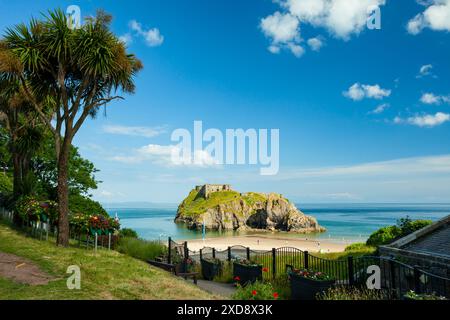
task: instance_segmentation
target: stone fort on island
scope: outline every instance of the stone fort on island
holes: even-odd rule
[[[199,195],[206,199],[210,196],[209,195],[215,192],[226,191],[230,191],[232,190],[230,185],[226,184],[204,184],[206,185],[196,186],[196,191],[198,191]]]

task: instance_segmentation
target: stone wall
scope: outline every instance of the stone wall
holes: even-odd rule
[[[196,185],[196,189],[199,193],[199,195],[200,195],[206,199],[213,193],[215,192],[224,191],[230,191],[232,190],[230,185],[226,184],[205,184],[207,185],[197,186]]]

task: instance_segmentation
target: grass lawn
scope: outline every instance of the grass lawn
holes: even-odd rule
[[[0,220],[0,252],[13,254],[32,261],[44,271],[56,279],[45,285],[32,286],[17,283],[0,276],[0,299],[137,299],[208,299],[219,298],[206,293],[195,286],[166,272],[150,266],[144,262],[119,253],[115,251],[99,250],[95,256],[93,250],[80,249],[75,247],[67,248],[56,248],[54,241],[49,242],[36,240],[25,236],[21,233],[12,229],[6,224]],[[68,290],[66,286],[67,277],[66,270],[69,265],[78,265],[81,270],[81,290]]]

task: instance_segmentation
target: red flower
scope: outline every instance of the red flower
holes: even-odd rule
[[[273,295],[274,299],[278,299],[279,298],[279,294],[276,292],[274,292]]]
[[[269,270],[269,269],[265,267],[265,268],[262,269],[263,272],[268,272]]]
[[[257,292],[256,290],[253,290],[252,293],[253,296],[256,296]]]
[[[233,279],[236,281],[240,281],[240,277],[237,276]]]

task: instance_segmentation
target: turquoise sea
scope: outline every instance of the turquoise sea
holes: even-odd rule
[[[320,234],[299,235],[295,234],[281,233],[285,236],[304,238],[314,238],[329,239],[337,241],[365,241],[372,232],[384,226],[395,224],[398,219],[409,216],[413,219],[427,219],[436,220],[450,214],[450,204],[304,204],[296,206],[306,214],[316,217],[321,225],[327,228],[327,232]],[[173,222],[176,212],[176,206],[167,206],[167,208],[107,208],[108,213],[113,216],[117,214],[120,219],[122,227],[132,228],[137,231],[140,237],[153,240],[158,239],[164,240],[171,236],[174,240],[201,239],[203,233],[189,230],[184,227]],[[232,232],[221,233],[210,231],[205,236],[210,237],[233,235],[238,233]]]

